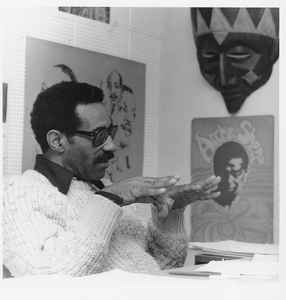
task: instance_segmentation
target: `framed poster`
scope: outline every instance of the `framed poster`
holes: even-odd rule
[[[273,206],[274,176],[273,159],[274,116],[251,116],[249,117],[209,118],[196,119],[192,120],[192,139],[191,162],[192,181],[196,181],[213,174],[223,178],[217,188],[221,191],[221,196],[214,200],[193,203],[191,214],[191,241],[206,242],[229,240],[258,243],[273,243]]]
[[[143,166],[145,98],[145,64],[100,53],[30,37],[27,37],[26,46],[25,103],[23,160],[22,171],[33,168],[36,154],[41,153],[41,150],[34,137],[30,124],[30,114],[34,102],[37,96],[42,90],[47,88],[56,83],[63,81],[73,81],[84,82],[101,88],[105,94],[104,103],[110,114],[114,124],[119,126],[118,132],[114,140],[117,147],[115,157],[112,161],[106,173],[106,177],[114,182],[131,176],[142,175]]]
[[[110,7],[81,7],[77,6],[75,7],[59,7],[58,9],[63,12],[78,16],[83,17],[94,20],[109,24],[110,22]]]

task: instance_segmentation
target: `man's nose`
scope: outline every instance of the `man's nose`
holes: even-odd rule
[[[130,113],[128,113],[124,119],[124,121],[130,125],[130,124],[132,120],[131,121],[132,114]]]
[[[235,177],[231,174],[230,173],[228,181],[230,186],[232,186],[232,187],[238,184],[238,180],[235,178],[237,177]]]
[[[116,89],[114,85],[112,85],[111,88],[111,92],[114,93],[116,92]]]
[[[103,144],[103,149],[104,151],[108,151],[115,152],[116,150],[116,145],[115,145],[113,140],[111,136],[109,135],[104,145]]]

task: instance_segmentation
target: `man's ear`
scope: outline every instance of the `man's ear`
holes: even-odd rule
[[[51,149],[55,151],[62,152],[64,151],[64,144],[65,136],[60,132],[56,130],[51,130],[46,134],[47,141]]]

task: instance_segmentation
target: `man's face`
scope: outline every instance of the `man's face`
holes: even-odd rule
[[[223,197],[228,198],[233,201],[236,196],[242,189],[245,182],[247,172],[244,168],[243,163],[243,159],[238,157],[239,158],[233,158],[224,166],[219,175],[220,175],[222,179],[219,185],[219,189],[221,190],[222,194]]]
[[[228,110],[231,113],[236,113],[240,108],[248,96],[267,82],[272,72],[273,60],[271,58],[273,46],[273,39],[258,34],[238,33],[229,33],[220,46],[212,34],[206,34],[197,38],[196,42],[197,46],[197,54],[201,72],[204,78],[217,90],[221,92]]]
[[[134,122],[136,115],[136,107],[135,100],[133,94],[127,91],[124,91],[122,101],[121,101],[116,105],[112,119],[113,119],[114,124],[119,126],[117,135],[116,140],[118,140],[121,147],[124,147],[128,145],[133,132]]]
[[[77,134],[67,141],[63,157],[63,166],[65,167],[79,177],[88,180],[98,180],[104,177],[105,171],[109,165],[108,161],[114,157],[113,152],[117,149],[111,137],[109,136],[104,144],[97,146],[93,146],[92,137]],[[75,109],[82,121],[82,125],[76,129],[86,131],[94,131],[100,128],[108,128],[111,123],[110,117],[106,109],[102,103],[93,103],[95,104],[80,105]]]
[[[110,76],[108,77],[107,82],[107,89],[108,95],[113,106],[115,105],[121,100],[122,96],[122,87],[120,84],[120,78],[117,72],[112,72]]]

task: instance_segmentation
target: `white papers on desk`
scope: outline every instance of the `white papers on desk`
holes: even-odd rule
[[[211,272],[220,273],[223,275],[239,275],[260,276],[268,276],[270,277],[278,275],[279,269],[279,262],[253,262],[237,260],[232,261],[212,261],[205,265],[197,269],[196,271],[201,272]]]
[[[224,255],[249,256],[253,256],[256,253],[260,254],[277,255],[279,254],[279,244],[263,244],[251,243],[241,242],[230,240],[225,240],[227,241],[211,242],[206,243],[200,242],[195,242],[189,243],[190,247],[201,250],[205,253],[208,253]]]
[[[252,259],[252,262],[279,262],[279,255],[269,254],[260,254],[256,253],[256,255],[255,253]]]

